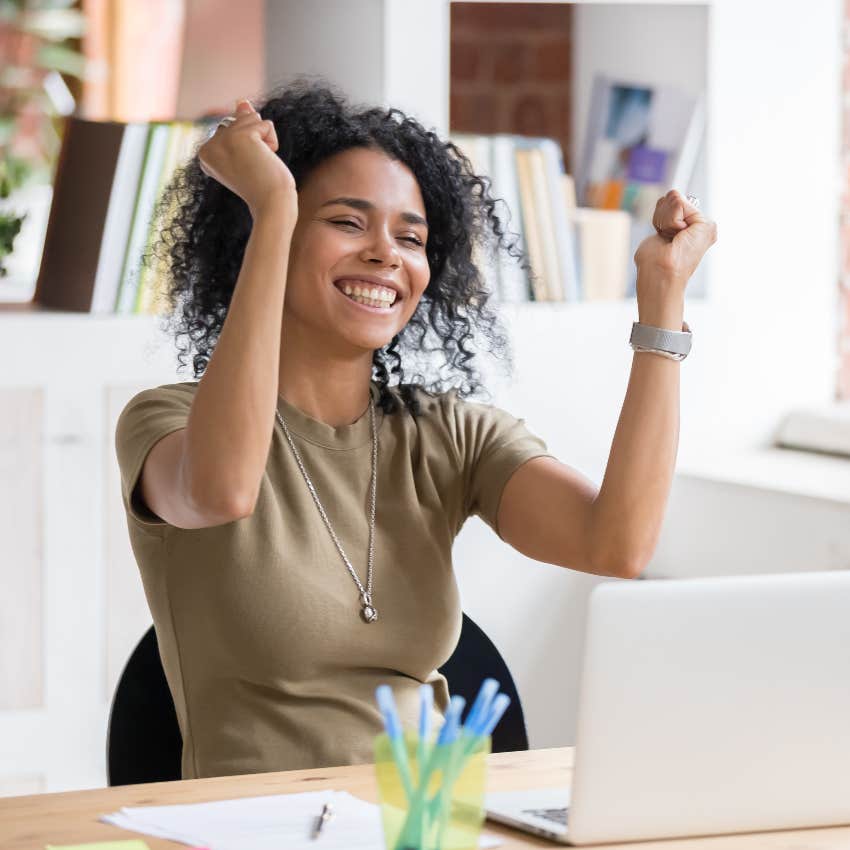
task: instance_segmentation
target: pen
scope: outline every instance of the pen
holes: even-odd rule
[[[321,813],[317,818],[314,827],[312,837],[313,841],[318,838],[327,821],[331,820],[334,816],[334,812],[332,806],[326,802]]]

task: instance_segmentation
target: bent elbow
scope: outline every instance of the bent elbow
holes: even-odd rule
[[[256,496],[231,490],[216,495],[207,490],[200,496],[193,498],[193,504],[197,513],[213,524],[223,524],[243,519],[252,515],[256,506]]]
[[[644,559],[625,561],[623,572],[620,573],[620,577],[627,579],[637,579],[641,577],[648,564],[648,561]]]
[[[252,515],[256,507],[256,497],[246,498],[241,498],[233,499],[229,506],[229,514],[233,520],[237,520],[246,518]]]
[[[609,555],[605,558],[595,560],[595,567],[592,571],[598,575],[612,578],[633,579],[639,578],[647,566],[647,560],[622,555],[614,556]]]

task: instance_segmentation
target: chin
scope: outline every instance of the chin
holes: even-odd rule
[[[389,344],[394,336],[382,334],[380,335],[354,335],[350,336],[346,335],[345,339],[353,346],[357,348],[370,351],[374,351],[382,348]]]

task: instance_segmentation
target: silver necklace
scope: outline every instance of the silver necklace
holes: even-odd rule
[[[368,562],[366,588],[361,582],[343,550],[322,506],[314,486],[308,475],[285,422],[277,409],[276,415],[283,428],[284,433],[315,503],[330,534],[349,572],[360,592],[361,618],[367,623],[375,622],[379,615],[372,601],[373,562],[376,494],[377,446],[377,432],[375,422],[374,402],[370,390],[369,407],[372,438],[371,492],[370,499],[371,503]]]

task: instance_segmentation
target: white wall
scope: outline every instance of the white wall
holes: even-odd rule
[[[268,86],[276,86],[297,73],[320,74],[338,86],[356,103],[399,107],[416,117],[426,126],[444,133],[448,126],[448,79],[449,57],[447,0],[430,0],[426,3],[414,3],[407,0],[276,0],[267,4],[266,71]]]
[[[709,136],[712,212],[719,225],[719,242],[713,247],[712,300],[717,309],[704,328],[696,328],[694,347],[700,346],[698,377],[687,381],[683,390],[683,453],[690,456],[712,446],[753,444],[767,439],[780,414],[790,405],[832,399],[836,375],[838,242],[841,3],[835,0],[806,4],[724,0],[712,7],[709,56]]]
[[[372,101],[383,90],[383,0],[361,0],[355,3],[336,0],[271,0],[266,7],[266,78],[268,87],[274,87],[296,74],[321,74],[343,88],[354,101]]]
[[[719,224],[719,240],[710,250],[709,304],[689,303],[685,314],[695,334],[692,352],[681,368],[680,470],[706,457],[765,443],[783,410],[794,404],[831,399],[835,374],[840,75],[840,3],[836,0],[807,4],[761,0],[715,0],[708,11],[687,2],[658,5],[583,3],[576,7],[577,108],[580,112],[592,69],[610,63],[611,70],[693,87],[706,78],[708,115],[704,197],[708,214]],[[508,659],[525,699],[532,747],[564,745],[574,741],[577,676],[587,594],[598,579],[529,561],[501,544],[476,518],[463,529],[455,550],[465,607],[492,635]],[[526,418],[559,458],[601,483],[632,361],[626,341],[635,309],[624,304],[604,315],[586,304],[577,310],[518,317],[518,371],[513,386],[501,388],[494,401]],[[722,570],[733,572],[823,568],[850,565],[850,548],[841,528],[848,515],[846,504],[824,514],[823,502],[780,501],[781,511],[757,490],[712,489],[677,481],[650,575],[672,576]],[[707,37],[700,36],[700,26],[707,21]],[[821,516],[817,531],[809,520]]]

